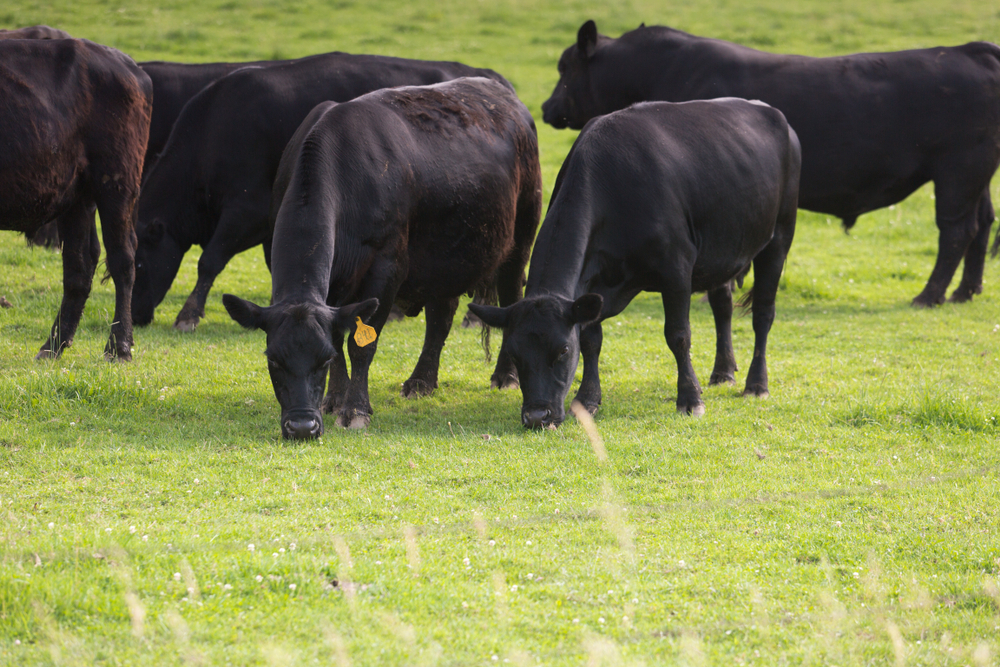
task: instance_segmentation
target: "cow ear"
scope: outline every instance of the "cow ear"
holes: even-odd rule
[[[222,298],[223,304],[232,319],[245,328],[266,330],[266,316],[265,309],[258,306],[249,301],[242,299],[231,294],[224,294]]]
[[[641,23],[638,27],[638,29],[640,29],[645,28],[645,24],[646,23],[642,22]]]
[[[364,301],[332,309],[334,312],[334,318],[333,323],[336,328],[343,330],[350,329],[355,323],[357,318],[361,318],[362,322],[366,323],[376,311],[379,305],[379,300],[376,298],[371,298]]]
[[[582,296],[572,303],[570,317],[573,322],[579,324],[591,322],[598,319],[600,317],[603,304],[603,298],[598,294],[590,293]]]
[[[501,329],[505,328],[508,322],[509,314],[509,308],[505,308],[472,303],[468,306],[470,312],[474,314],[488,326]]]
[[[577,44],[578,50],[584,59],[589,59],[594,53],[596,49],[598,36],[596,24],[593,20],[589,20],[581,26],[578,32],[578,39]]]

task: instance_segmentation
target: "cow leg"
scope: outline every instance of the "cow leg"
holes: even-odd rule
[[[194,331],[204,314],[204,309],[210,291],[216,278],[235,255],[264,242],[268,234],[266,221],[259,220],[261,211],[268,211],[268,200],[264,202],[240,202],[227,206],[212,237],[205,246],[198,263],[198,278],[195,286],[175,320],[174,329],[187,332]],[[265,261],[269,251],[265,249]]]
[[[601,351],[603,339],[603,328],[600,320],[582,326],[580,333],[580,349],[583,361],[583,372],[580,387],[574,400],[578,401],[592,414],[596,414],[601,402],[602,397],[599,373],[599,356]]]
[[[935,265],[931,275],[923,291],[912,300],[912,305],[919,307],[933,307],[944,302],[946,290],[960,262],[979,233],[977,217],[982,188],[978,186],[974,192],[969,192],[964,184],[954,184],[935,180],[936,202],[936,220],[939,231],[939,248]]]
[[[524,263],[519,251],[515,251],[500,268],[497,275],[497,284],[498,304],[502,307],[510,306],[520,300],[523,294],[524,274],[523,269]],[[501,343],[494,372],[491,377],[491,389],[513,389],[519,387],[519,380],[517,370],[509,353]]]
[[[344,335],[338,332],[334,334],[334,346],[336,350],[336,354],[330,365],[329,374],[328,390],[322,404],[322,412],[327,413],[335,413],[340,411],[344,404],[349,387],[350,381],[343,352]]]
[[[724,383],[731,384],[735,383],[735,372],[738,370],[732,345],[731,325],[733,309],[732,298],[732,282],[727,282],[724,286],[711,290],[707,294],[715,322],[716,336],[716,354],[714,366],[710,379],[710,386]]]
[[[338,424],[345,428],[355,429],[366,428],[370,423],[373,412],[370,402],[368,386],[369,369],[376,353],[382,330],[393,302],[394,291],[384,301],[380,296],[380,306],[368,323],[377,331],[376,340],[363,347],[358,346],[353,335],[348,336],[348,352],[351,362],[351,376],[346,395],[338,419]],[[360,302],[370,297],[366,295],[356,300]]]
[[[674,355],[678,371],[677,387],[677,411],[698,416],[704,414],[705,408],[701,397],[701,389],[692,365],[690,357],[691,334],[689,320],[689,314],[691,294],[689,289],[679,292],[663,292],[662,296],[665,318],[664,333],[668,347]]]
[[[982,282],[991,227],[995,216],[988,187],[983,193],[978,206],[977,217],[978,231],[975,237],[968,247],[965,254],[962,280],[949,299],[952,302],[959,303],[971,300],[973,295],[982,293]]]
[[[58,233],[63,242],[63,296],[60,308],[48,339],[37,354],[36,359],[57,358],[65,348],[70,347],[92,287],[93,278],[100,254],[100,245],[97,234],[93,207],[88,203],[78,201],[74,206],[58,219]]]
[[[430,301],[425,306],[426,326],[424,344],[418,361],[409,379],[402,384],[401,397],[414,398],[430,395],[438,385],[438,372],[441,353],[453,323],[454,316],[458,306],[458,298]]]
[[[754,285],[752,289],[752,312],[755,340],[753,356],[747,376],[745,388],[743,394],[764,397],[769,396],[766,350],[769,333],[774,321],[776,296],[787,249],[783,247],[777,235],[754,259]]]

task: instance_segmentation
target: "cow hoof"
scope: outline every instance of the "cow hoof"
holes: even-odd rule
[[[705,413],[705,407],[703,403],[692,406],[682,406],[678,405],[677,410],[678,413],[690,415],[694,417],[702,417]]]
[[[943,302],[943,298],[941,299],[932,298],[921,294],[914,298],[911,303],[912,307],[925,308],[931,308],[935,307]]]
[[[58,354],[49,349],[41,349],[35,357],[35,360],[50,360],[58,358]]]
[[[770,395],[768,390],[759,388],[758,389],[748,388],[743,391],[743,396],[752,396],[763,399],[768,398]]]
[[[174,323],[173,328],[182,332],[193,332],[196,328],[199,320],[178,320]]]
[[[948,300],[951,303],[963,303],[971,301],[974,295],[981,293],[982,289],[981,287],[977,290],[971,290],[963,288],[960,285],[952,294]]]
[[[463,319],[461,324],[462,328],[466,328],[481,327],[483,323],[481,319],[471,312],[467,312]]]
[[[353,430],[365,429],[370,425],[371,417],[370,415],[355,414],[348,420],[345,415],[341,415],[338,419],[338,424],[346,429]]]
[[[491,389],[505,390],[508,389],[515,389],[519,388],[519,379],[515,376],[507,376],[501,379],[495,378],[491,379]]]
[[[722,384],[729,384],[731,385],[736,383],[735,375],[731,373],[717,373],[713,372],[709,381],[709,385],[712,386]]]
[[[402,385],[401,396],[405,398],[418,398],[431,395],[436,387],[423,380],[411,378]]]

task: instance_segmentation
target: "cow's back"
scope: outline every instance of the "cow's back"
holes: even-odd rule
[[[769,242],[786,195],[797,196],[787,188],[797,185],[800,157],[798,142],[782,114],[772,107],[739,99],[679,103],[644,103],[594,119],[585,126],[558,176],[549,212],[536,241],[528,287],[551,280],[545,273],[563,271],[564,260],[547,258],[572,257],[584,264],[573,276],[599,270],[606,258],[614,257],[635,274],[627,279],[642,282],[642,275],[662,276],[665,266],[676,265],[679,272],[691,271],[696,289],[708,289],[698,284],[702,278],[733,274],[746,264]]]

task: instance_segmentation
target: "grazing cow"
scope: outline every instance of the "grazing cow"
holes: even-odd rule
[[[132,331],[131,302],[135,240],[134,219],[152,105],[152,85],[148,76],[129,58],[116,50],[83,40],[0,40],[0,137],[0,228],[31,234],[50,220],[58,219],[63,245],[63,300],[50,335],[37,358],[56,357],[71,343],[89,293],[100,250],[92,215],[94,206],[100,212],[107,267],[116,289],[116,305],[106,357],[131,360]]]
[[[989,194],[990,180],[1000,162],[1000,46],[978,41],[961,46],[819,58],[765,53],[724,41],[699,37],[666,27],[642,27],[614,39],[599,35],[592,20],[580,27],[576,44],[565,50],[559,62],[560,79],[550,99],[543,104],[544,121],[557,128],[580,128],[590,119],[641,101],[659,100],[675,102],[729,96],[759,99],[781,110],[802,141],[801,208],[838,216],[849,231],[859,215],[899,202],[929,180],[934,182],[939,243],[937,262],[924,289],[913,301],[914,306],[933,306],[944,301],[946,289],[964,256],[963,279],[950,297],[952,302],[964,302],[981,292],[984,264],[994,211]]]
[[[578,137],[558,175],[549,208],[535,244],[524,299],[506,309],[472,304],[468,307],[488,325],[504,329],[501,353],[508,352],[516,368],[523,396],[522,424],[534,428],[560,424],[564,417],[564,404],[581,352],[585,364],[577,399],[593,414],[602,401],[598,365],[602,341],[601,321],[619,314],[640,291],[661,292],[665,315],[664,336],[678,367],[677,411],[699,415],[704,412],[701,390],[690,360],[689,306],[692,292],[707,290],[716,325],[717,342],[715,364],[709,383],[733,382],[737,368],[731,341],[732,303],[730,281],[742,277],[753,261],[754,286],[747,301],[752,303],[755,346],[744,393],[761,396],[769,393],[765,349],[774,314],[776,290],[795,227],[800,161],[799,142],[780,111],[761,103],[732,98],[682,103],[643,103],[590,121]]]
[[[459,63],[410,60],[389,57],[331,53],[309,57],[262,69],[245,68],[216,81],[190,100],[176,122],[168,144],[145,180],[139,206],[137,270],[133,315],[137,324],[148,324],[173,281],[185,252],[194,244],[203,246],[196,285],[173,325],[183,331],[193,330],[204,313],[204,305],[215,278],[235,254],[264,243],[269,237],[268,217],[273,183],[284,146],[309,112],[322,101],[346,101],[377,89],[402,85],[424,85],[466,76],[483,76],[503,81],[494,71],[468,67]],[[270,245],[264,244],[265,258],[269,260]]]
[[[461,294],[473,291],[480,299],[494,293],[503,306],[520,298],[524,269],[540,216],[542,195],[536,132],[530,113],[506,84],[477,76],[424,87],[403,87],[377,91],[346,103],[324,102],[310,113],[287,146],[275,184],[272,305],[263,308],[228,294],[222,300],[231,317],[245,327],[263,329],[267,334],[266,356],[275,393],[281,406],[281,429],[285,438],[312,438],[323,433],[321,412],[338,410],[340,426],[365,428],[373,415],[368,392],[368,370],[378,345],[377,338],[395,300],[411,315],[426,306],[426,340],[415,370],[403,386],[403,396],[429,393],[437,384],[438,361]],[[353,377],[347,375],[341,328],[370,313],[373,330],[358,326],[348,343]],[[510,377],[516,372],[501,352],[495,376]],[[358,330],[377,336],[370,344],[358,339]],[[323,385],[328,366],[330,371],[328,396],[323,401]],[[349,303],[350,318],[335,309]]]

